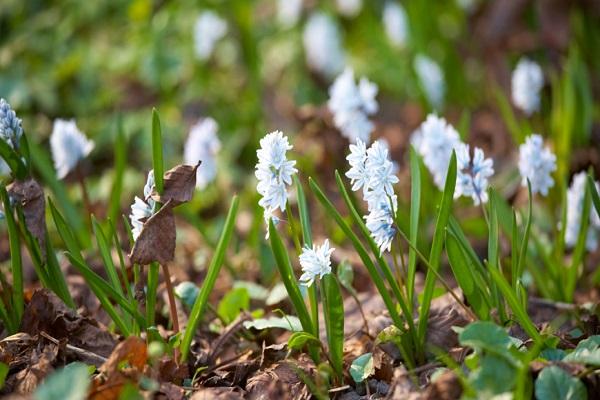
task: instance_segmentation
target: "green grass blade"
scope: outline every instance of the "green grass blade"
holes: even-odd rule
[[[121,197],[123,186],[124,173],[126,168],[127,150],[127,142],[123,128],[122,117],[119,115],[117,122],[117,132],[113,151],[114,155],[114,174],[111,191],[108,209],[108,218],[115,221],[119,215],[121,204]]]
[[[344,333],[344,313],[343,300],[338,282],[332,274],[328,274],[322,278],[323,298],[323,305],[328,342],[329,352],[332,366],[341,384],[343,381],[343,355]]]
[[[498,211],[497,211],[495,195],[494,191],[490,189],[489,210],[489,223],[488,246],[488,269],[496,269],[501,271],[500,261],[499,260],[499,236]],[[508,319],[504,308],[504,304],[501,296],[495,284],[492,283],[491,288],[494,300],[494,303],[498,311],[499,317],[503,323]]]
[[[532,196],[531,185],[528,179],[528,194],[529,198],[528,203],[528,211],[523,238],[521,242],[521,246],[519,254],[517,272],[516,270],[517,275],[516,279],[519,280],[523,272],[524,264],[527,254],[532,218]]]
[[[183,336],[180,348],[181,350],[181,358],[183,362],[187,360],[192,340],[202,317],[207,304],[209,295],[212,291],[224,259],[226,250],[233,233],[239,202],[238,196],[234,196],[227,216],[223,230],[213,257],[209,266],[207,275],[189,316],[189,320]]]
[[[0,140],[0,157],[3,158],[6,163],[16,178],[21,180],[26,178],[29,172],[27,167],[19,155],[5,140]]]
[[[9,239],[10,260],[12,279],[12,306],[14,310],[16,321],[20,322],[24,309],[24,298],[23,269],[21,253],[21,244],[19,234],[10,203],[5,187],[0,184],[0,196],[4,207],[5,217]]]
[[[148,327],[155,325],[155,315],[156,311],[155,308],[156,302],[159,277],[160,265],[156,262],[152,262],[148,267],[147,281],[146,290],[146,322]]]
[[[417,248],[419,218],[421,198],[421,183],[420,168],[418,156],[413,147],[411,145],[410,150],[410,163],[411,185],[411,199],[410,218],[409,239]],[[410,247],[408,257],[407,287],[408,297],[408,303],[413,305],[414,297],[414,287],[417,262],[417,257],[416,253],[412,247]]]
[[[162,133],[160,121],[158,113],[155,108],[152,111],[152,144],[153,166],[155,182],[155,188],[160,195],[163,191],[164,183],[163,184],[164,164],[163,160],[162,137]]]
[[[133,292],[127,273],[127,269],[123,252],[118,234],[115,226],[112,220],[108,218],[108,224],[110,231],[108,236],[112,237],[113,243],[117,251],[119,261],[119,265],[121,273],[121,277],[122,281],[126,288],[127,295],[131,301],[135,301]]]
[[[55,250],[51,242],[51,241],[47,231],[45,240],[46,246],[46,268],[48,272],[49,281],[52,283],[52,287],[55,292],[64,302],[69,308],[75,309],[76,307],[68,288],[65,277],[60,267]]]
[[[587,185],[591,195],[593,205],[597,212],[599,216],[600,214],[600,195],[596,187],[593,179],[591,175],[587,175]]]
[[[103,230],[95,217],[92,214],[92,224],[98,247],[106,273],[114,289],[122,295],[124,294],[122,288],[110,251],[110,242],[107,238]]]

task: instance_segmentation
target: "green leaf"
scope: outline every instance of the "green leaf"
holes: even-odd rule
[[[516,381],[517,375],[517,369],[504,357],[494,354],[488,354],[480,358],[480,367],[471,373],[470,380],[475,388],[481,392],[490,392],[493,394],[499,394],[512,391]]]
[[[2,362],[0,362],[0,391],[4,386],[5,380],[7,375],[9,371],[9,366],[6,364]]]
[[[375,373],[375,369],[374,367],[372,353],[365,353],[354,360],[351,365],[349,370],[350,374],[355,382],[358,383],[362,382]]]
[[[16,178],[21,180],[27,177],[29,171],[28,171],[27,167],[17,152],[4,140],[0,140],[0,157],[3,158],[6,163]]]
[[[287,345],[290,350],[301,350],[305,345],[313,343],[314,344],[320,344],[320,340],[310,333],[303,331],[299,331],[301,332],[296,332],[292,334],[288,340]]]
[[[353,268],[350,262],[344,260],[338,265],[337,272],[337,276],[340,283],[345,289],[356,296],[357,293],[353,286],[354,274]]]
[[[155,187],[158,194],[162,194],[164,187],[163,177],[164,171],[162,140],[162,134],[160,121],[158,113],[155,108],[152,111],[152,145],[153,167],[155,183]]]
[[[285,286],[282,282],[278,282],[270,291],[268,296],[265,300],[265,304],[268,306],[275,305],[289,297]]]
[[[521,243],[521,247],[519,253],[518,261],[518,265],[516,271],[516,279],[520,279],[521,275],[522,275],[525,261],[527,255],[527,251],[531,226],[532,216],[532,199],[531,184],[528,179],[527,183],[528,185],[528,212],[526,221],[524,234]]]
[[[333,368],[336,372],[340,380],[342,379],[343,369],[343,355],[344,333],[344,315],[343,300],[338,282],[332,274],[327,274],[322,279],[323,295],[322,299],[330,356]]]
[[[194,304],[199,292],[199,288],[192,282],[188,281],[184,281],[177,285],[174,289],[175,294],[182,302],[182,303],[191,308]]]
[[[21,243],[19,234],[8,195],[4,186],[0,185],[0,196],[4,209],[9,240],[10,260],[12,279],[13,294],[12,303],[16,325],[19,326],[24,309],[24,298],[23,269],[21,253]],[[11,333],[16,333],[11,329]]]
[[[83,400],[87,398],[87,393],[90,382],[88,367],[84,364],[79,362],[70,364],[63,368],[55,372],[46,379],[36,390],[33,397],[36,400],[54,400],[58,399],[65,400]]]
[[[587,178],[587,183],[588,189],[591,195],[592,201],[592,202],[599,216],[600,214],[600,195],[597,189],[594,181],[592,177],[593,176],[588,175]]]
[[[596,335],[588,338],[584,340],[580,341],[575,350],[570,353],[564,357],[563,361],[568,362],[578,363],[595,366],[600,366],[600,335]]]
[[[263,286],[254,282],[250,281],[235,281],[233,285],[234,289],[240,288],[244,288],[248,291],[249,299],[265,301],[269,295],[269,290]]]
[[[417,248],[420,207],[421,201],[421,186],[420,167],[417,153],[411,145],[410,150],[410,163],[411,185],[411,197],[409,241]],[[408,303],[413,305],[414,295],[414,285],[416,273],[417,257],[416,250],[409,246],[409,253],[407,279]]]
[[[573,377],[558,366],[548,366],[541,371],[535,383],[535,395],[537,400],[587,400],[587,392],[584,384],[577,378]]]
[[[232,323],[242,310],[248,310],[250,303],[250,297],[246,288],[241,287],[239,288],[233,289],[228,292],[219,303],[217,310],[219,316],[223,319],[226,324]]]
[[[511,346],[512,342],[507,332],[499,326],[491,322],[485,321],[476,321],[466,326],[458,335],[459,343],[463,346],[468,346],[475,349],[492,351],[496,352],[506,350]]]
[[[110,220],[115,221],[117,220],[120,211],[121,203],[121,197],[123,186],[124,175],[127,162],[127,142],[123,128],[122,116],[119,114],[117,121],[116,139],[113,147],[114,161],[114,174],[108,208],[108,216]]]
[[[95,217],[92,214],[91,220],[99,251],[108,277],[114,289],[122,295],[124,294],[123,292],[121,283],[119,279],[117,271],[112,258],[110,247],[110,243],[103,230]]]
[[[294,332],[298,332],[302,331],[302,326],[299,319],[295,316],[289,316],[287,315],[283,317],[275,317],[261,318],[255,319],[251,321],[245,321],[243,326],[247,329],[252,329],[260,330],[276,328],[285,329]]]

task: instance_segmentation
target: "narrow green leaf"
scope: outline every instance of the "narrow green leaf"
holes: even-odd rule
[[[146,302],[145,306],[146,310],[146,322],[148,326],[152,326],[155,324],[156,302],[158,285],[159,277],[160,265],[156,262],[152,262],[148,267],[147,279],[146,292]]]
[[[489,216],[488,255],[488,267],[491,269],[496,269],[502,271],[499,262],[499,237],[498,214],[496,204],[496,197],[494,191],[490,189],[489,210]],[[491,284],[491,289],[496,307],[501,321],[506,323],[507,317],[502,298],[495,284]]]
[[[124,295],[117,271],[113,261],[110,249],[110,243],[96,218],[92,215],[91,219],[94,233],[106,273],[114,289],[122,295]]]
[[[123,126],[122,116],[119,114],[117,121],[116,139],[113,149],[114,158],[113,179],[109,201],[108,216],[110,220],[116,221],[117,218],[120,212],[121,202],[121,197],[123,186],[123,182],[127,159],[127,142]]]
[[[600,214],[600,194],[599,194],[595,184],[594,180],[591,175],[587,175],[587,185],[591,195],[592,201],[592,202],[599,216]]]
[[[519,280],[523,272],[524,265],[527,254],[527,250],[528,246],[531,227],[532,217],[532,197],[531,184],[528,179],[528,211],[523,238],[522,238],[518,261],[517,276]]]
[[[303,331],[295,332],[290,336],[288,340],[287,345],[290,350],[301,350],[308,344],[320,344],[319,339],[310,333]]]
[[[0,157],[3,158],[6,163],[16,178],[22,180],[28,175],[28,171],[27,167],[17,152],[4,140],[0,140]]]
[[[417,153],[411,145],[410,150],[410,163],[411,185],[411,197],[410,220],[409,240],[417,247],[418,236],[419,218],[421,198],[421,186],[420,167]],[[409,248],[408,263],[407,282],[408,300],[408,304],[413,304],[414,298],[414,286],[416,273],[417,259],[417,255],[414,249],[411,247]]]
[[[159,116],[157,111],[153,108],[152,113],[152,144],[153,166],[155,183],[155,187],[158,193],[162,194],[164,185],[163,181],[164,167],[163,159],[162,136],[161,126]]]
[[[343,375],[343,354],[344,332],[344,315],[343,300],[338,282],[332,274],[327,274],[322,278],[323,294],[323,305],[330,357],[333,368],[341,383]]]
[[[14,217],[8,196],[4,185],[0,185],[0,197],[3,204],[9,240],[10,260],[12,279],[12,301],[12,305],[15,315],[16,322],[20,325],[21,318],[24,310],[24,298],[23,269],[21,253],[21,246],[19,234]]]

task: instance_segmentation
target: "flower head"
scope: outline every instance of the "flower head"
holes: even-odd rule
[[[469,149],[469,145],[462,143],[456,147],[457,171],[457,179],[454,197],[456,198],[463,196],[471,197],[476,205],[488,202],[487,188],[489,183],[489,179],[494,173],[493,164],[493,160],[486,158],[483,152],[480,148],[475,147],[472,159]]]
[[[132,229],[132,235],[134,240],[137,240],[143,227],[144,223],[152,214],[155,203],[153,199],[150,196],[154,187],[154,173],[152,169],[148,174],[146,183],[144,187],[144,199],[137,197],[134,198],[134,202],[131,206],[131,211],[130,218]]]
[[[333,19],[325,13],[317,12],[311,15],[306,23],[303,33],[303,42],[307,63],[310,68],[328,78],[333,76],[338,73],[343,69],[345,61],[345,54],[342,45],[339,30]]]
[[[349,17],[353,17],[357,15],[361,11],[363,4],[362,0],[336,0],[336,6],[339,13],[344,16]]]
[[[408,38],[408,20],[405,9],[398,3],[394,1],[386,1],[383,13],[383,23],[387,37],[394,46],[401,48],[405,46]]]
[[[184,153],[184,157],[186,164],[195,165],[200,161],[201,163],[197,170],[196,179],[196,187],[201,190],[214,180],[217,172],[216,162],[215,158],[221,147],[221,143],[217,135],[218,126],[215,120],[211,118],[205,118],[194,125],[191,130],[185,145]]]
[[[217,41],[224,37],[227,32],[227,22],[213,11],[208,10],[201,13],[194,26],[194,43],[196,55],[200,60],[207,60],[211,56]]]
[[[76,167],[80,160],[86,157],[94,149],[94,142],[87,139],[85,135],[78,129],[74,120],[68,120],[58,119],[54,121],[53,130],[50,138],[50,142],[54,164],[59,179],[63,178]]]
[[[512,99],[514,104],[523,111],[526,115],[530,115],[534,112],[539,110],[540,104],[540,95],[539,93],[543,86],[544,82],[543,73],[541,67],[536,63],[531,61],[526,58],[522,58],[518,63],[514,71],[513,71],[511,84],[512,88]]]
[[[23,130],[21,125],[22,121],[16,115],[15,111],[11,109],[10,104],[3,99],[0,99],[0,139],[8,143],[12,148],[17,149],[19,148],[20,139],[23,133]]]
[[[386,251],[390,251],[392,241],[396,234],[396,230],[394,227],[394,221],[391,207],[382,202],[381,207],[373,209],[368,215],[364,217],[366,225],[371,234],[371,236],[379,248],[381,252]]]
[[[554,181],[551,174],[556,170],[556,157],[548,147],[544,147],[543,138],[537,134],[533,134],[526,139],[525,143],[520,145],[519,150],[519,169],[522,180],[522,185],[527,187],[527,180],[530,180],[532,193],[539,193],[546,197],[550,188],[554,186]]]
[[[587,180],[585,170],[574,175],[572,183],[567,192],[567,208],[565,238],[565,243],[570,247],[575,247],[579,234],[583,211],[586,181]],[[592,205],[589,216],[590,221],[586,239],[586,249],[593,252],[598,246],[598,238],[600,234],[600,216]],[[600,191],[600,184],[595,181],[596,189]]]
[[[277,19],[279,23],[283,26],[287,28],[295,26],[299,18],[302,11],[302,0],[278,0],[277,5]]]
[[[329,241],[326,239],[321,246],[312,245],[314,246],[311,248],[305,247],[299,257],[299,259],[303,273],[300,278],[300,284],[310,287],[316,278],[321,278],[327,274],[331,273],[331,255],[335,249],[329,247]]]
[[[443,103],[446,89],[443,72],[439,65],[435,61],[424,55],[420,54],[416,56],[414,63],[414,67],[427,101],[435,108],[440,108]]]

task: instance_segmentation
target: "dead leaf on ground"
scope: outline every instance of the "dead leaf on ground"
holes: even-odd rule
[[[7,192],[12,200],[19,203],[22,208],[26,226],[29,231],[37,241],[40,247],[41,252],[45,257],[45,236],[46,232],[45,211],[45,199],[43,189],[32,177],[24,181],[16,180],[7,187]]]
[[[205,387],[196,391],[189,400],[237,400],[245,398],[244,394],[241,390],[237,388],[219,387]]]
[[[246,387],[248,394],[247,398],[252,399],[307,399],[311,398],[310,392],[295,371],[294,366],[289,362],[281,362],[275,364],[269,368],[258,372],[248,380]],[[307,364],[303,363],[299,360],[299,364],[298,368],[302,368],[307,375],[310,375],[310,371],[305,369]]]
[[[446,371],[441,374],[426,390],[423,397],[424,400],[458,400],[462,394],[462,386],[456,374],[451,371]]]
[[[19,371],[7,377],[3,390],[0,393],[29,394],[33,392],[37,387],[54,369],[53,365],[57,359],[59,351],[59,346],[43,341],[35,341],[34,339],[19,333],[20,337],[13,336],[8,347],[17,346],[23,346],[18,348],[12,348],[13,353],[12,362],[9,364],[12,371],[16,369]],[[2,344],[8,344],[5,338]],[[6,347],[3,346],[3,352]]]
[[[156,261],[162,264],[166,264],[174,259],[176,239],[176,231],[174,218],[171,201],[169,201],[155,214],[150,217],[144,224],[141,232],[134,245],[130,255],[131,262],[137,264],[146,265]]]
[[[153,191],[151,195],[152,199],[159,202],[164,203],[171,201],[173,207],[189,201],[192,199],[196,184],[196,173],[201,161],[199,161],[195,166],[180,164],[169,170],[164,173],[164,186],[162,194],[158,194],[155,189]]]

